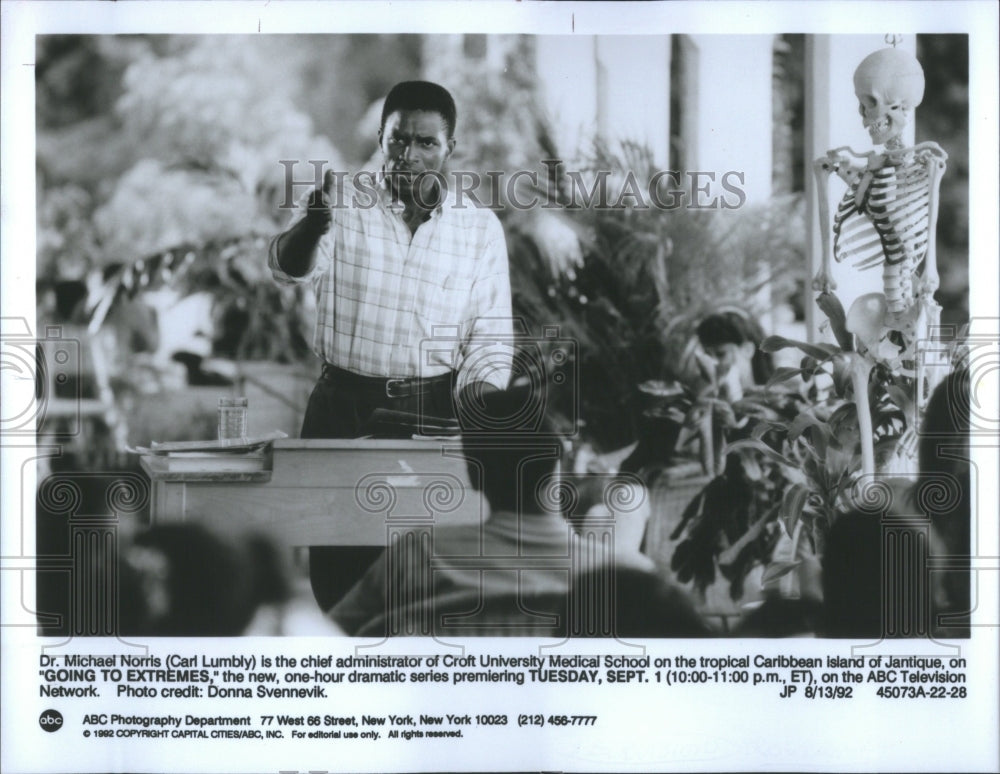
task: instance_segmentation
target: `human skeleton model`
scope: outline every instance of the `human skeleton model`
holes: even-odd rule
[[[875,146],[884,146],[884,152],[858,153],[847,147],[835,148],[813,163],[819,195],[822,242],[822,266],[813,281],[813,289],[825,293],[836,287],[830,272],[830,259],[854,258],[860,270],[882,266],[883,292],[863,295],[853,303],[847,315],[846,329],[855,335],[858,353],[852,360],[851,370],[861,432],[863,473],[874,475],[874,446],[867,387],[869,374],[875,362],[886,363],[894,372],[916,376],[917,344],[939,325],[940,307],[932,297],[939,283],[935,251],[935,237],[940,179],[944,172],[947,155],[936,143],[928,142],[905,148],[901,135],[923,97],[924,77],[920,64],[909,52],[889,47],[865,57],[853,75],[862,120]],[[916,406],[922,407],[946,365],[933,359],[934,353],[924,353],[925,379],[917,378]],[[834,245],[830,245],[827,180],[834,173],[849,185],[833,219]],[[916,271],[923,262],[922,274]]]

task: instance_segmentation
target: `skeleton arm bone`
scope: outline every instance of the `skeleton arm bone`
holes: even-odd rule
[[[820,292],[828,292],[837,287],[830,270],[832,251],[830,236],[829,175],[836,174],[850,186],[858,184],[867,171],[878,168],[884,159],[880,154],[873,152],[859,153],[848,146],[842,146],[828,151],[826,155],[818,158],[813,163],[813,167],[818,197],[822,254],[821,267],[812,282],[813,289]],[[863,160],[864,164],[859,164],[854,160]]]
[[[922,347],[928,348],[922,353],[920,360],[923,364],[924,378],[917,381],[917,396],[918,406],[925,406],[931,392],[949,371],[949,360],[942,354],[940,345],[935,347],[929,343],[938,333],[941,308],[932,296],[940,284],[936,256],[936,230],[939,207],[940,181],[946,169],[947,153],[934,142],[925,142],[916,146],[915,150],[928,169],[928,238],[924,269],[919,281],[918,295],[925,316]]]
[[[868,394],[868,381],[874,363],[867,356],[856,353],[847,353],[850,360],[849,369],[853,388],[859,428],[862,462],[862,473],[871,477],[875,473],[874,442],[873,431]]]
[[[928,239],[924,270],[920,280],[920,296],[932,296],[939,286],[939,278],[936,255],[936,230],[938,214],[940,182],[946,167],[945,161],[947,157],[941,149],[937,148],[944,157],[942,158],[931,150],[926,156],[925,163],[928,169],[929,181],[928,216]],[[932,146],[937,144],[927,143]]]
[[[830,272],[832,248],[830,234],[830,214],[828,184],[829,176],[834,172],[835,166],[828,155],[814,160],[813,165],[819,208],[820,234],[821,240],[821,262],[819,271],[812,280],[813,290],[820,292],[828,292],[837,287]]]

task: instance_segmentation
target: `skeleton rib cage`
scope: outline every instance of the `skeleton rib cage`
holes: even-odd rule
[[[863,270],[882,265],[884,292],[889,312],[899,313],[908,308],[913,302],[913,274],[927,254],[931,179],[928,167],[919,153],[907,163],[896,165],[887,164],[879,169],[864,173],[847,191],[841,201],[834,219],[834,257],[839,262],[849,258],[856,259],[855,267]]]

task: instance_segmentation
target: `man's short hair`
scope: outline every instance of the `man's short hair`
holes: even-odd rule
[[[386,96],[383,107],[380,127],[384,127],[387,118],[393,113],[399,110],[421,110],[437,112],[442,116],[447,126],[449,138],[453,137],[456,125],[457,112],[455,103],[451,95],[444,87],[432,82],[418,80],[401,82],[395,85]]]
[[[523,408],[538,397],[528,389],[514,388],[481,396],[479,405],[463,424],[463,452],[470,466],[470,475],[475,486],[483,491],[492,508],[525,512],[538,512],[548,501],[548,497],[541,490],[554,483],[553,475],[562,456],[561,440],[551,419],[544,413],[523,412]]]

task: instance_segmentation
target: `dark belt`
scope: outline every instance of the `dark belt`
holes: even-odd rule
[[[353,390],[363,393],[395,398],[403,398],[424,394],[445,385],[450,386],[453,376],[451,372],[432,377],[388,378],[364,376],[337,367],[328,363],[323,366],[322,377]]]

